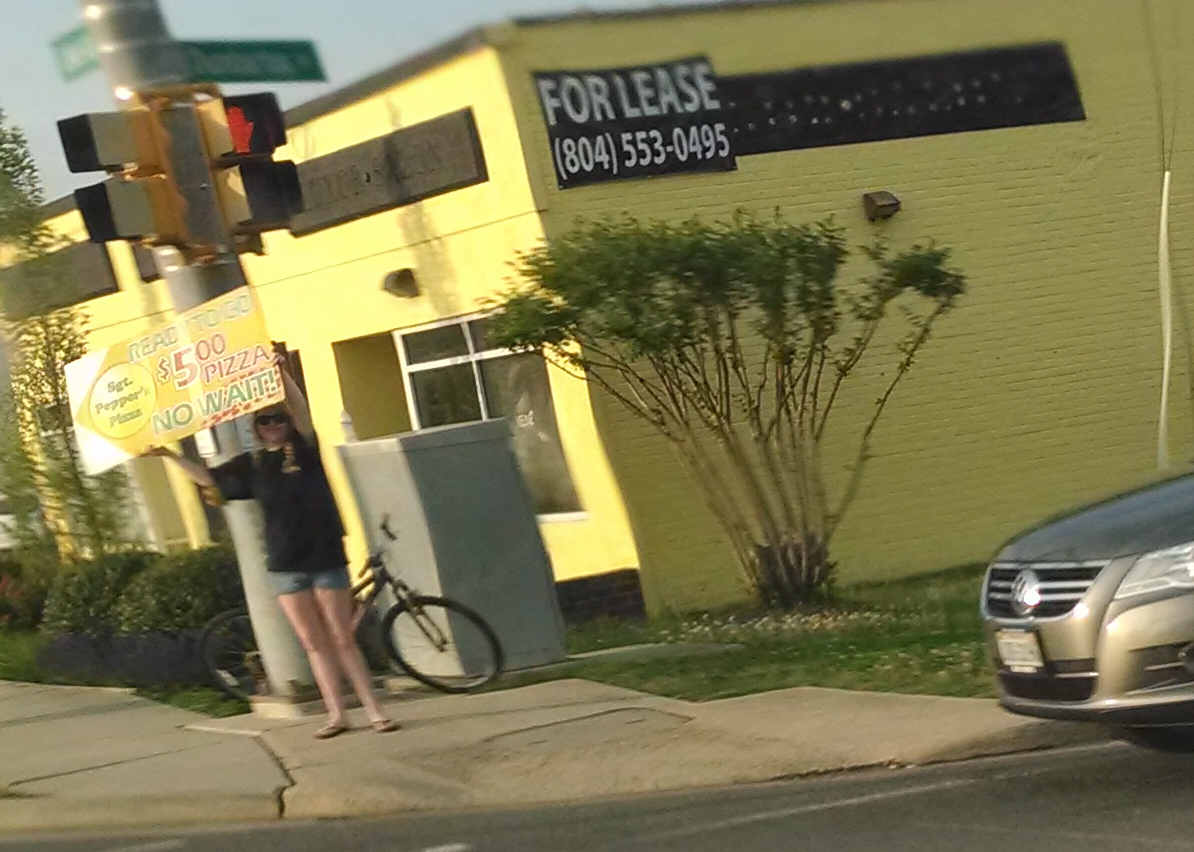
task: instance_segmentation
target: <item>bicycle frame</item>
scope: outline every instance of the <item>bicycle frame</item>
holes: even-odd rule
[[[370,555],[365,564],[366,574],[350,588],[354,604],[353,628],[355,629],[364,615],[381,594],[382,589],[388,585],[392,588],[399,602],[407,602],[413,593],[405,583],[390,574],[380,553]]]
[[[380,595],[383,588],[387,586],[393,591],[397,604],[405,606],[412,616],[414,622],[427,640],[441,651],[449,642],[440,627],[425,617],[423,609],[416,603],[417,593],[404,581],[390,572],[386,564],[383,551],[379,550],[369,556],[365,564],[366,575],[350,589],[356,604],[353,620],[354,631],[366,613]],[[382,522],[381,529],[392,542],[397,539],[389,529],[388,516]],[[361,600],[360,595],[368,589],[368,594]]]

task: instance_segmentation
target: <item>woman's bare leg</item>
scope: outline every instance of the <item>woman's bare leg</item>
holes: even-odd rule
[[[328,711],[330,725],[345,725],[345,714],[340,683],[342,676],[334,641],[325,626],[325,620],[321,609],[310,589],[277,596],[279,601],[307,654],[316,683]]]
[[[386,718],[373,689],[372,677],[355,637],[353,626],[353,605],[351,593],[345,589],[318,588],[314,589],[316,603],[323,617],[325,629],[330,638],[330,642],[336,653],[341,667],[348,677],[371,722],[381,721]]]

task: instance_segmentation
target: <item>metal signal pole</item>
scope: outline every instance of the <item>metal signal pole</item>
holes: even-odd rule
[[[208,247],[202,263],[193,263],[176,247],[158,247],[153,250],[157,266],[167,285],[175,310],[182,312],[246,284],[246,280],[218,202],[202,128],[193,106],[196,88],[189,86],[185,52],[170,34],[156,0],[81,0],[82,13],[117,102],[129,107],[146,97],[167,99],[171,104],[157,113],[169,142],[169,166],[181,196],[182,214],[192,238]],[[307,692],[312,679],[307,659],[267,582],[262,510],[256,501],[240,500],[226,503],[222,509],[233,540],[250,615],[272,694],[294,698]],[[219,453],[213,461],[224,461],[245,451],[234,422],[214,427]]]

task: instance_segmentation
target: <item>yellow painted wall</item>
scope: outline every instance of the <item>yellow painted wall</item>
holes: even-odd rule
[[[342,402],[351,420],[353,432],[361,440],[410,431],[411,425],[399,360],[392,334],[382,333],[338,342],[333,345],[333,352],[339,378]]]
[[[344,408],[332,343],[481,311],[483,301],[507,287],[508,264],[517,251],[533,246],[544,235],[532,195],[502,70],[492,49],[477,48],[367,98],[289,129],[289,145],[275,156],[301,162],[469,106],[473,111],[488,169],[489,181],[294,239],[287,231],[265,235],[266,257],[245,256],[244,268],[261,301],[271,336],[300,353],[315,424],[326,449],[342,442],[341,414]],[[585,385],[552,370],[552,387],[564,450],[587,517],[566,522],[545,521],[541,526],[558,580],[638,565],[621,498],[596,433]],[[96,347],[120,339],[167,318],[162,282],[141,285],[127,245],[110,246],[123,292],[87,302]],[[365,540],[346,475],[335,452],[324,452],[324,461],[346,523],[350,559],[358,563],[366,554]],[[415,298],[398,298],[380,289],[387,272],[412,267],[422,294]],[[199,503],[185,504],[186,522],[193,534],[203,526]],[[77,228],[77,213],[65,219]]]
[[[930,237],[954,248],[954,260],[970,277],[970,291],[923,352],[878,429],[862,494],[834,544],[842,580],[882,579],[984,560],[1007,537],[1043,516],[1158,476],[1155,457],[1161,359],[1156,263],[1161,131],[1148,29],[1156,33],[1166,114],[1172,116],[1174,95],[1190,91],[1194,16],[1177,14],[1181,0],[862,0],[732,8],[687,13],[585,19],[519,28],[501,51],[547,236],[563,233],[578,216],[724,217],[740,206],[762,213],[778,207],[797,223],[831,215],[848,227],[851,246],[885,232],[897,247]],[[1066,43],[1089,118],[1085,122],[993,130],[741,157],[735,172],[622,181],[557,190],[542,114],[532,84],[532,70],[608,68],[707,54],[718,74],[740,74],[1053,40]],[[637,534],[648,602],[653,608],[710,606],[743,596],[727,543],[661,439],[605,396],[593,401]],[[1188,170],[1194,127],[1180,119],[1173,217],[1175,287],[1188,304],[1194,296],[1194,182]],[[835,416],[834,435],[856,435],[896,356],[891,332],[873,350]],[[1194,448],[1187,354],[1191,343],[1179,324],[1170,426],[1175,457],[1184,467]],[[872,225],[862,217],[861,193],[888,188],[904,201],[904,210],[885,224]],[[837,488],[852,445],[835,440],[826,460]]]

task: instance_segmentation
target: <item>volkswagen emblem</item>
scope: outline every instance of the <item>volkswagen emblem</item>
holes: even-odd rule
[[[1013,608],[1020,617],[1027,617],[1033,614],[1042,601],[1041,582],[1036,572],[1031,569],[1026,568],[1019,571],[1013,582],[1011,591]]]

